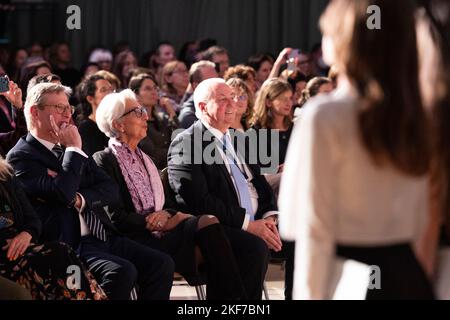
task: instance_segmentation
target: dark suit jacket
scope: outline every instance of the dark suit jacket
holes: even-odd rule
[[[172,143],[168,155],[168,162],[169,182],[176,195],[180,209],[192,214],[211,214],[216,216],[222,224],[241,229],[245,216],[245,209],[240,207],[238,197],[232,181],[224,163],[207,164],[201,155],[205,152],[215,157],[218,151],[214,148],[215,138],[212,134],[199,120],[193,126],[178,135]],[[258,209],[255,218],[259,219],[268,211],[277,210],[275,197],[268,183],[260,173],[260,169],[258,165],[249,164],[248,158],[246,162],[254,177],[252,182],[258,193]],[[235,135],[241,135],[237,131]],[[217,158],[221,159],[219,153]],[[207,139],[202,139],[203,135]]]
[[[198,120],[197,116],[195,114],[195,106],[193,96],[191,96],[182,106],[178,117],[180,124],[180,128],[188,129],[186,128],[188,128]]]
[[[119,187],[119,192],[120,196],[118,201],[118,205],[113,210],[114,214],[112,218],[114,222],[120,230],[121,232],[130,233],[138,232],[147,230],[146,225],[145,216],[136,213],[135,210],[130,193],[116,158],[109,148],[104,149],[106,150],[95,153],[93,157],[98,166],[104,170],[117,184]],[[176,204],[170,201],[170,198],[166,197],[164,208],[172,214],[176,213],[175,209]]]
[[[43,224],[42,241],[53,241],[57,240],[65,242],[76,249],[80,238],[80,225],[78,212],[70,205],[78,192],[83,196],[86,202],[86,210],[93,210],[99,217],[107,231],[116,231],[108,217],[105,207],[115,205],[118,193],[117,187],[114,183],[90,158],[86,158],[75,152],[65,152],[63,160],[61,164],[53,153],[35,139],[32,135],[28,135],[20,139],[16,145],[7,155],[7,159],[14,169],[17,177],[21,182],[32,204],[39,216]],[[50,176],[47,170],[52,170],[58,174],[55,179]]]

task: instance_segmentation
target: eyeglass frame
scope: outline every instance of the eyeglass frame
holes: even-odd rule
[[[134,112],[137,118],[142,118],[144,113],[148,116],[148,112],[146,108],[141,106],[138,106],[126,112],[121,116],[118,118],[120,119]],[[139,114],[135,112],[138,110],[141,110]]]
[[[241,95],[236,95],[232,97],[232,100],[235,102],[243,101],[247,101],[249,98],[247,94],[243,94]]]
[[[63,108],[60,112],[62,105],[40,105],[38,106],[43,108],[48,107],[54,107],[57,113],[59,114],[63,114],[67,111],[65,110],[69,110],[71,115],[73,115],[75,112],[75,107],[72,105],[64,105],[64,110]]]

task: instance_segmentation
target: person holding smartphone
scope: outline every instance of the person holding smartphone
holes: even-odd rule
[[[13,147],[21,136],[26,134],[27,130],[26,124],[23,111],[22,91],[17,84],[9,80],[8,76],[2,76],[0,84],[0,155],[5,156],[8,151]]]

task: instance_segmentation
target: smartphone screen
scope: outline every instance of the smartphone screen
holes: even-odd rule
[[[298,59],[299,55],[299,50],[297,49],[293,49],[288,56],[288,62],[287,69],[290,71],[295,71],[296,69],[296,60]]]
[[[1,93],[9,91],[9,78],[5,75],[0,77],[0,91]]]

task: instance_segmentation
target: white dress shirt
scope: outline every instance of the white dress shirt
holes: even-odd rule
[[[361,142],[357,118],[358,114],[358,101],[349,88],[343,88],[329,95],[316,97],[307,104],[300,120],[296,123],[291,138],[280,188],[279,202],[280,214],[280,232],[283,237],[296,241],[296,259],[293,295],[295,299],[322,299],[326,298],[335,252],[336,245],[365,246],[379,246],[402,243],[411,243],[419,237],[426,223],[428,204],[428,176],[415,177],[404,174],[391,166],[377,167]]]
[[[76,193],[80,196],[82,203],[80,208],[76,208],[79,214],[80,223],[81,235],[82,236],[88,235],[92,233],[91,232],[84,219],[81,214],[83,211],[85,207],[85,200],[83,196],[79,193]],[[32,135],[35,139],[48,149],[51,151],[55,145],[54,143],[45,140],[37,137],[37,136]],[[64,152],[75,152],[81,155],[86,158],[88,158],[88,156],[80,149],[76,147],[67,147]]]
[[[226,150],[228,150],[235,159],[240,159],[237,162],[239,169],[247,175],[247,184],[249,192],[251,199],[252,206],[252,210],[251,214],[247,213],[244,220],[242,227],[243,230],[247,230],[248,225],[251,219],[251,216],[256,214],[258,207],[258,195],[257,191],[251,182],[253,178],[252,172],[245,163],[245,161],[236,155],[234,148],[230,148]],[[239,198],[238,188],[237,188],[229,165],[227,156],[223,152],[222,148],[217,148],[226,167],[235,188],[236,192]],[[211,126],[205,121],[201,119],[201,121],[206,128],[222,143],[224,134],[221,131]],[[264,214],[263,218],[273,215],[277,215],[279,213],[276,211],[269,211]],[[228,135],[229,141],[231,141],[231,136],[228,130],[225,134]]]

